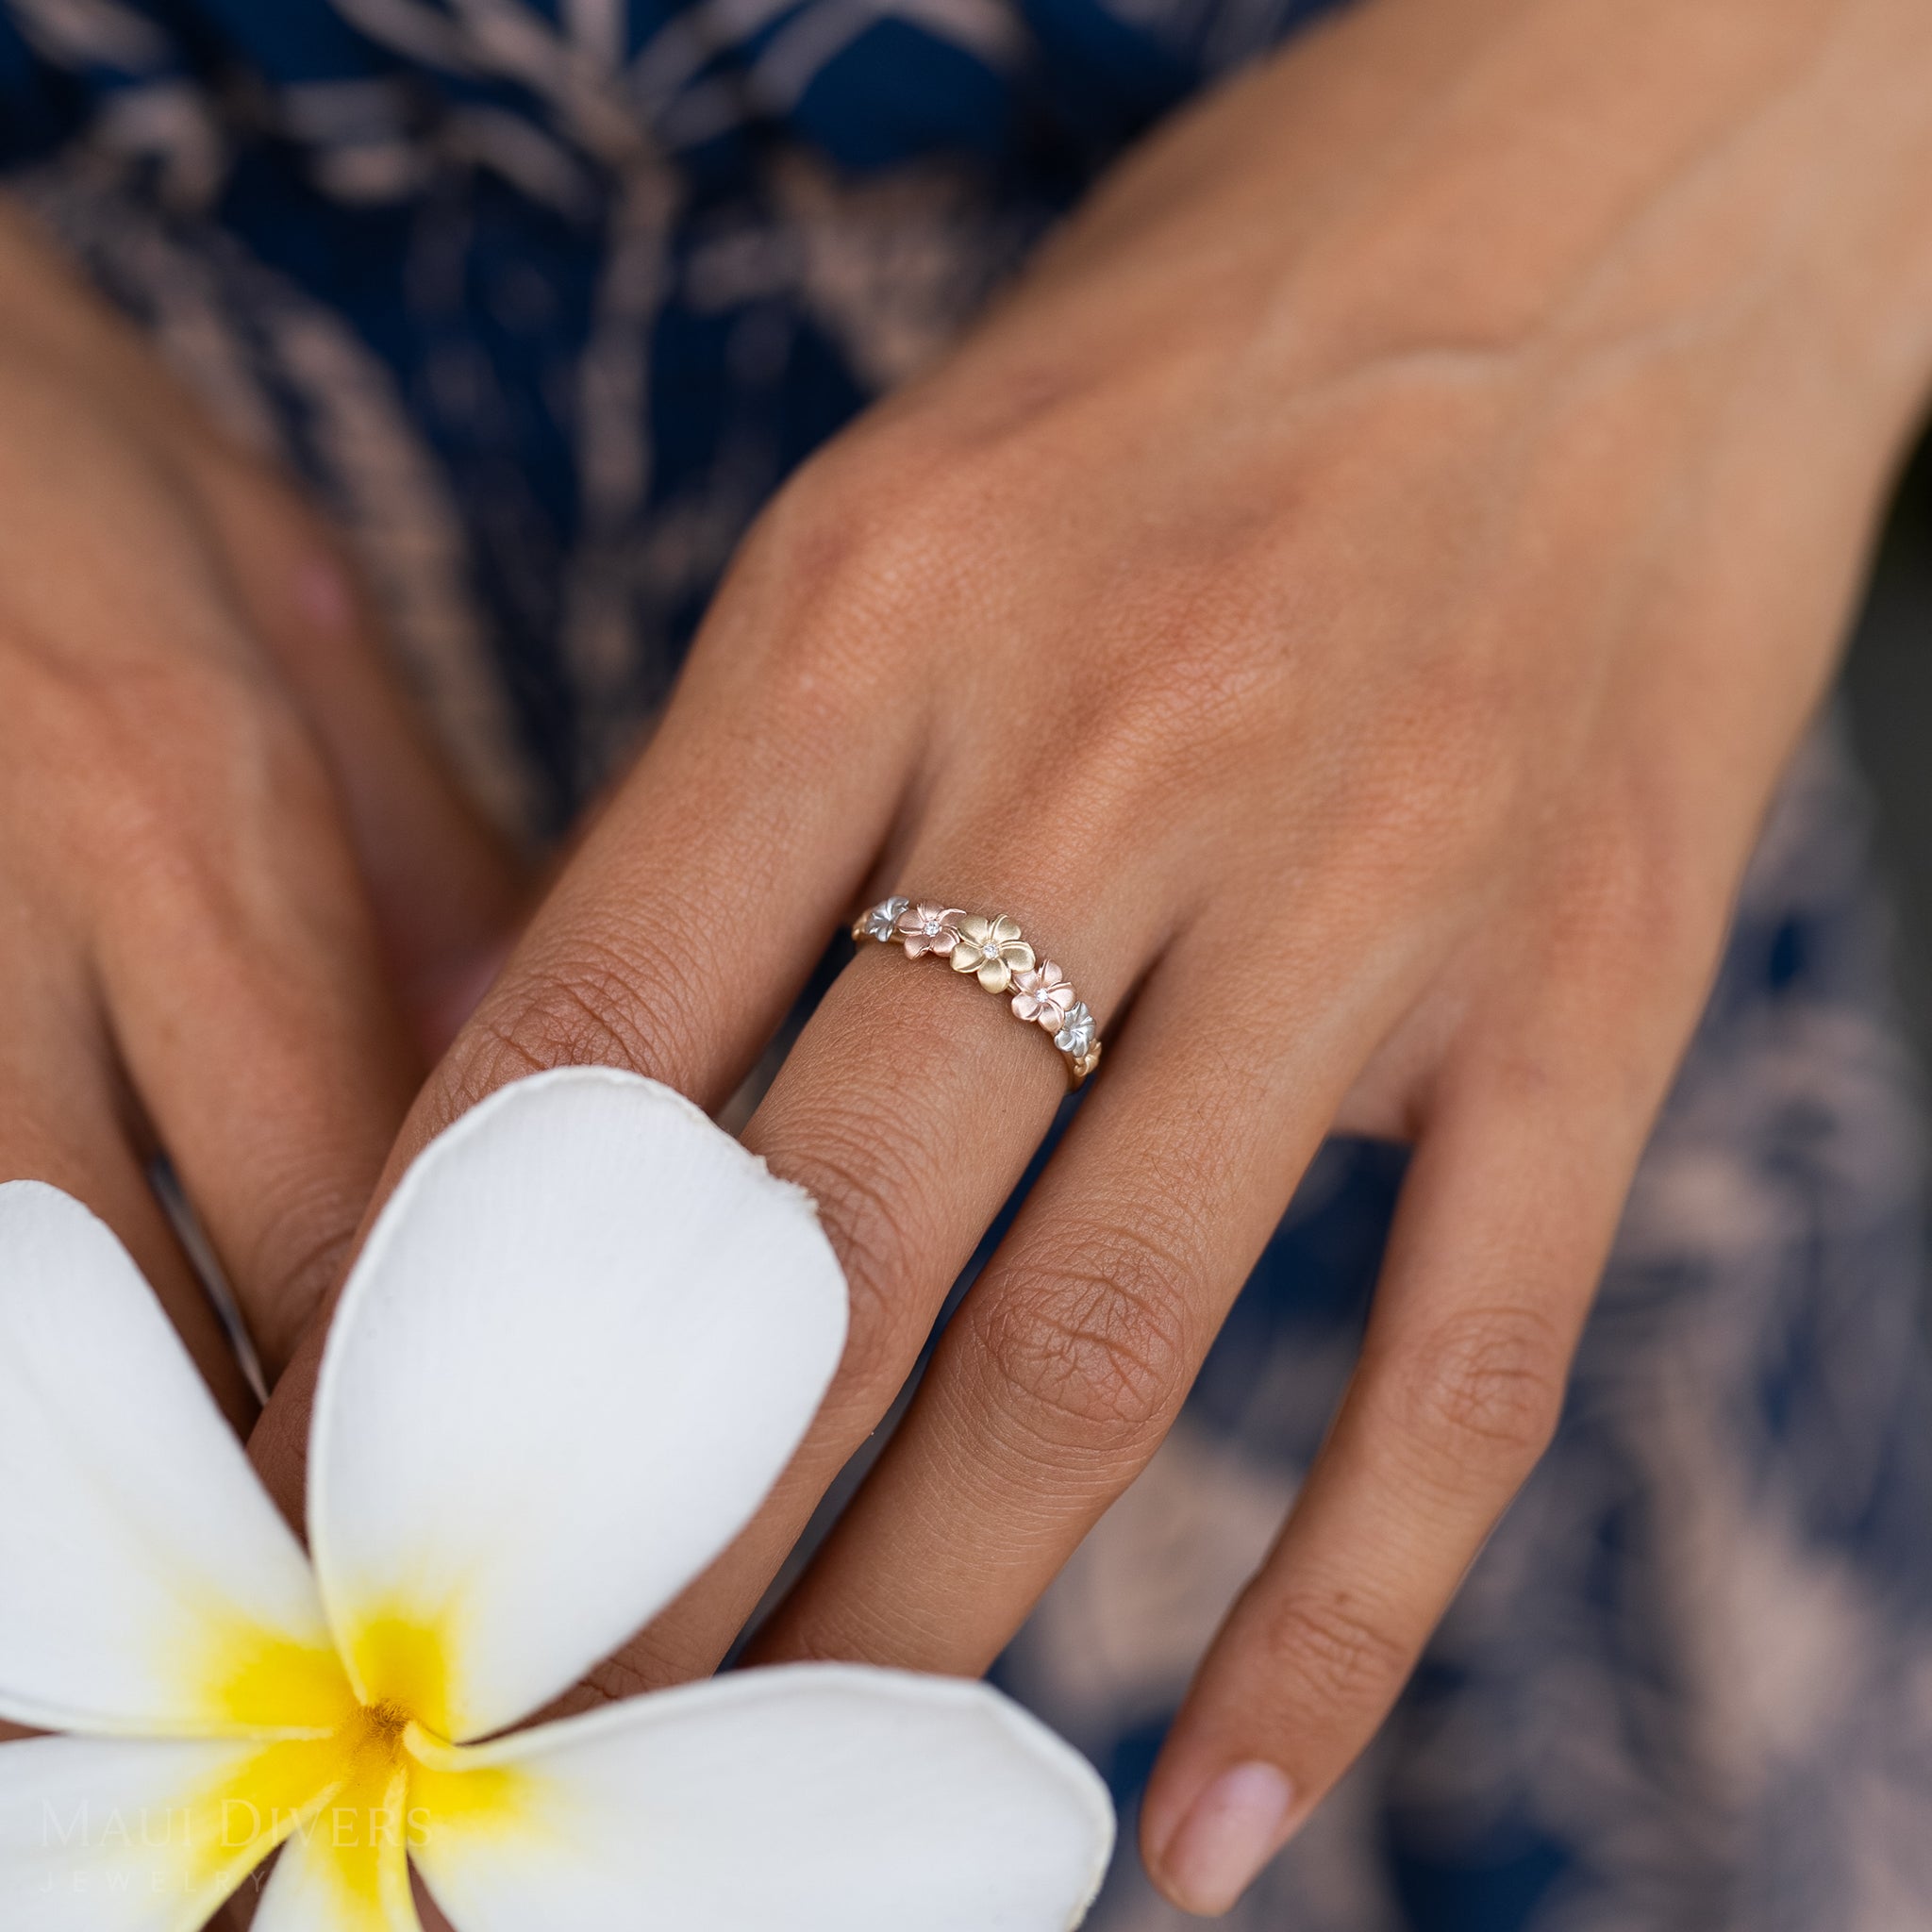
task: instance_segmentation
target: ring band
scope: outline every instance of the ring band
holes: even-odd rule
[[[852,924],[852,938],[900,945],[909,958],[930,954],[945,959],[957,973],[972,974],[988,992],[1009,997],[1015,1018],[1046,1030],[1067,1063],[1070,1088],[1077,1088],[1098,1062],[1103,1049],[1094,1017],[1054,961],[1039,958],[1010,916],[972,914],[958,908],[892,896],[870,908]]]

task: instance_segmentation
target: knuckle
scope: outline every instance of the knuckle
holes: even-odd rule
[[[1593,984],[1609,979],[1612,989],[1648,986],[1656,977],[1673,978],[1687,971],[1701,976],[1718,942],[1726,895],[1700,876],[1689,857],[1698,842],[1676,835],[1674,825],[1650,823],[1659,813],[1637,802],[1603,811],[1569,834],[1547,902],[1546,929],[1553,963],[1565,976]]]
[[[1191,533],[1188,542],[1152,540],[1126,578],[1083,613],[1083,625],[1102,644],[1080,651],[1054,697],[1062,745],[1079,754],[1074,766],[1103,780],[1112,773],[1199,786],[1203,768],[1220,758],[1241,758],[1251,774],[1274,752],[1306,699],[1278,603],[1270,596],[1267,558],[1258,539],[1245,537],[1206,546]]]
[[[977,491],[971,465],[909,460],[877,438],[860,438],[828,447],[801,469],[759,519],[749,558],[758,579],[805,606],[792,613],[805,634],[828,638],[866,632],[869,618],[884,623],[950,573],[964,553],[963,536],[970,526],[968,507]],[[825,613],[824,625],[810,623],[814,610]]]
[[[360,1211],[354,1203],[336,1194],[297,1194],[270,1210],[251,1237],[239,1278],[249,1287],[251,1303],[258,1308],[259,1341],[272,1360],[284,1360],[341,1273],[354,1244]]]
[[[1398,715],[1384,722],[1385,741],[1360,760],[1349,832],[1358,850],[1405,874],[1420,867],[1427,875],[1458,877],[1488,863],[1520,802],[1519,772],[1507,745],[1489,720],[1461,722],[1458,704],[1433,691],[1411,718]]]
[[[1566,841],[1549,908],[1551,939],[1562,955],[1585,959],[1634,948],[1644,936],[1650,913],[1660,908],[1662,875],[1657,871],[1630,824],[1618,816],[1574,828]]]
[[[881,716],[903,698],[908,651],[932,631],[935,609],[943,608],[961,572],[978,567],[959,541],[960,524],[945,499],[961,487],[842,441],[821,452],[793,475],[754,525],[693,653],[689,673],[729,691],[735,708],[760,721],[764,742],[809,744],[815,758],[824,743],[877,731]]]
[[[1042,1446],[1057,1452],[1074,1451],[1101,1458],[1133,1456],[1158,1440],[1177,1413],[1190,1381],[1190,1350],[1185,1317],[1187,1271],[1169,1250],[1146,1236],[1115,1228],[1062,1237],[1054,1256],[1035,1263],[975,1313],[974,1337],[1005,1412]]]
[[[546,1070],[554,1063],[541,1058],[536,1046],[527,1042],[514,1014],[500,1018],[490,1006],[474,1015],[449,1051],[441,1073],[425,1099],[428,1135],[440,1135],[495,1091],[518,1078]]]
[[[95,688],[100,708],[120,727],[119,741],[130,745],[168,741],[195,748],[194,767],[234,773],[243,777],[308,770],[314,750],[278,685],[242,663],[184,652],[163,663],[117,668]]]
[[[1416,1348],[1398,1376],[1400,1424],[1431,1465],[1447,1473],[1455,1484],[1470,1478],[1521,1477],[1547,1447],[1559,1421],[1566,1381],[1565,1350],[1554,1327],[1544,1317],[1526,1309],[1496,1308],[1461,1314],[1438,1328]]]
[[[616,1066],[680,1084],[695,1070],[701,1028],[683,978],[644,932],[626,933],[623,939],[574,933],[568,957],[549,962],[497,996],[475,1017],[453,1054],[453,1117],[508,1080],[547,1068],[574,1065]]]
[[[520,1074],[561,1066],[615,1065],[641,1072],[632,1051],[631,1031],[599,1002],[575,972],[546,977],[522,988],[505,1009],[491,1012],[479,1024],[480,1091],[465,1098],[480,1098],[501,1080],[496,1076],[517,1077]]]
[[[870,1123],[847,1107],[836,1124],[827,1123],[799,1137],[809,1153],[791,1152],[773,1165],[811,1195],[847,1276],[851,1318],[840,1379],[856,1397],[882,1412],[896,1395],[925,1337],[930,1303],[931,1244],[921,1238],[915,1203],[939,1199],[944,1181],[928,1151],[884,1122]]]
[[[171,713],[185,720],[177,729],[158,706],[145,734],[111,732],[96,747],[102,777],[70,820],[70,836],[86,864],[97,912],[118,904],[133,908],[158,934],[189,927],[215,939],[236,958],[281,949],[297,934],[308,934],[339,901],[334,891],[351,879],[334,783],[307,726],[285,703],[244,688],[214,695],[203,689]]]
[[[1304,1702],[1348,1712],[1377,1709],[1390,1701],[1414,1662],[1409,1647],[1383,1626],[1365,1606],[1345,1591],[1296,1591],[1273,1609],[1262,1630],[1261,1659],[1272,1689]]]
[[[77,697],[92,744],[87,821],[110,869],[125,860],[139,877],[166,878],[202,854],[237,865],[260,828],[309,824],[333,809],[333,792],[320,751],[291,705],[270,681],[229,667],[192,660],[124,670]]]
[[[1199,784],[1201,772],[1274,729],[1274,673],[1246,641],[1230,641],[1208,615],[1198,614],[1159,639],[1137,642],[1124,627],[1113,633],[1116,649],[1104,675],[1069,692],[1064,702],[1079,722],[1066,741],[1076,749],[1070,768],[1103,795],[1123,772],[1137,779],[1133,805],[1143,811],[1147,791],[1158,786]]]

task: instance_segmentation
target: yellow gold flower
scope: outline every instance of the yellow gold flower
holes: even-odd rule
[[[955,971],[974,973],[985,989],[997,994],[1007,991],[1016,972],[1033,969],[1036,962],[1032,947],[1022,938],[1020,925],[1008,916],[987,917],[972,913],[957,920],[958,940],[949,959]]]

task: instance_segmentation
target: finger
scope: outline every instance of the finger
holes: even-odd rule
[[[271,1379],[282,1366],[340,1264],[420,1078],[421,1065],[389,984],[363,886],[339,820],[333,789],[303,728],[271,694],[179,671],[148,691],[138,731],[124,741],[75,748],[77,757],[109,768],[105,800],[73,855],[72,876],[88,880],[91,960],[122,1064],[217,1252]]]
[[[912,962],[896,949],[867,944],[835,983],[806,1026],[744,1137],[776,1172],[809,1190],[849,1278],[853,1321],[846,1354],[812,1432],[749,1531],[649,1629],[594,1676],[591,1695],[621,1695],[713,1670],[835,1475],[889,1407],[913,1364],[948,1290],[1024,1170],[1067,1091],[1063,1061],[1041,1030],[1018,1024],[1006,1005],[934,957]],[[306,1421],[279,1393],[258,1434],[258,1460],[291,1501]],[[1131,967],[1082,980],[1081,990],[1103,1019],[1118,1003]],[[972,882],[974,867],[964,858],[930,861],[945,875]],[[1115,943],[1130,961],[1143,941],[1123,937]],[[1024,921],[1036,897],[1024,891],[1012,901]],[[1093,944],[1106,948],[1108,925],[1093,921]]]
[[[1610,1080],[1551,1083],[1536,1073],[1490,1074],[1438,1110],[1411,1162],[1358,1371],[1280,1541],[1238,1602],[1202,1667],[1152,1779],[1142,1810],[1142,1852],[1161,1889],[1189,1910],[1216,1913],[1229,1907],[1374,1734],[1486,1537],[1547,1443],[1560,1409],[1570,1357],[1615,1226],[1650,1114]]]
[[[492,986],[428,1080],[389,1158],[375,1205],[433,1137],[502,1084],[553,1066],[602,1063],[660,1079],[716,1112],[771,1040],[877,860],[905,789],[921,719],[901,709],[882,725],[870,676],[837,662],[838,643],[774,649],[767,569],[755,555],[725,588],[654,739],[575,852]],[[279,1385],[253,1441],[258,1469],[284,1511],[299,1519],[308,1417],[324,1338],[317,1327]]]
[[[732,657],[748,617],[738,609],[692,665],[650,745],[551,891],[491,993],[438,1072],[415,1127],[419,1141],[506,1080],[546,1066],[588,1061],[626,1067],[667,1082],[712,1109],[724,1102],[774,1034],[875,860],[905,787],[911,733],[877,726],[856,692],[788,658],[762,674]]]
[[[861,1658],[913,1669],[976,1674],[991,1664],[1091,1525],[1145,1465],[1171,1425],[1229,1306],[1269,1240],[1354,1071],[1385,1024],[1406,978],[1359,975],[1331,991],[1325,975],[1284,967],[1276,945],[1239,941],[1223,927],[1213,947],[1178,948],[1152,974],[1104,1071],[1005,1240],[949,1324],[907,1417],[824,1548],[754,1645],[759,1661],[811,1656]]]
[[[182,482],[182,507],[202,516],[226,570],[227,584],[254,641],[265,645],[322,740],[409,1006],[437,1052],[483,982],[517,911],[521,887],[500,846],[454,790],[391,671],[369,609],[319,522],[251,456],[229,447],[190,394],[158,365],[146,341],[88,292],[19,209],[0,201],[0,238],[34,269],[9,289],[7,323],[30,364],[94,400],[146,444],[162,475]]]
[[[256,1405],[221,1323],[148,1181],[144,1162],[134,1141],[125,1087],[111,1064],[111,1049],[93,1009],[78,991],[85,975],[73,958],[58,973],[53,957],[65,949],[49,941],[35,959],[0,958],[0,1003],[9,1019],[0,1041],[0,1089],[8,1098],[0,1114],[0,1177],[46,1181],[80,1200],[115,1232],[142,1272],[229,1422],[242,1434],[253,1422]]]
[[[237,598],[254,634],[272,656],[316,736],[341,800],[342,815],[405,1006],[431,1059],[443,1050],[501,964],[526,897],[525,874],[506,843],[462,795],[394,672],[376,617],[340,548],[314,517],[261,476],[258,467],[213,449],[193,463]]]
[[[852,1322],[845,1356],[813,1430],[758,1520],[706,1576],[631,1647],[623,1663],[637,1682],[657,1682],[709,1667],[754,1607],[834,1477],[891,1408],[919,1357],[946,1295],[1025,1170],[1066,1094],[1065,1062],[1042,1028],[1016,1021],[1008,994],[993,995],[935,956],[911,960],[897,948],[867,943],[815,1012],[744,1138],[775,1170],[810,1191],[849,1279]],[[1011,914],[1027,932],[1076,928],[1083,961],[1076,989],[1105,1027],[1157,941],[1147,901],[1128,891],[1074,894],[1060,876],[1014,881],[1013,851],[981,827],[952,825],[908,856],[908,878],[946,880],[948,900]],[[990,882],[1004,874],[1009,888],[996,900]]]
[[[1063,1093],[1045,1070],[1058,1059],[1040,1028],[1018,1024],[1006,1001],[975,995],[971,980],[888,948],[867,947],[820,1006],[744,1138],[774,1168],[812,1193],[851,1283],[852,1328],[844,1359],[812,1432],[760,1517],[703,1579],[624,1653],[605,1688],[627,1691],[710,1668],[758,1601],[835,1475],[890,1408],[918,1357],[944,1298],[1038,1147]],[[1079,991],[1105,1027],[1160,945],[1169,909],[1191,902],[1178,883],[1089,864],[1084,855],[1120,845],[1099,824],[1075,828],[1062,816],[1063,834],[1030,872],[1016,873],[1014,843],[1004,824],[942,822],[906,857],[901,881],[944,881],[947,901],[1010,912],[1045,950],[1060,952],[1057,932],[1076,934]],[[1279,946],[1242,949],[1224,929],[1203,947],[1245,954],[1252,977],[1227,976],[1232,1038],[1253,1038],[1262,981],[1286,974]],[[1360,1011],[1392,1005],[1391,986],[1412,971],[1419,950],[1382,943],[1380,963],[1352,982]],[[1346,1064],[1329,1034],[1346,1024],[1309,993],[1305,1005],[1312,1051]],[[1371,915],[1338,868],[1334,930],[1344,938]],[[864,1627],[839,1655],[891,1654],[904,1636]],[[971,1623],[984,1581],[978,1575],[948,1613],[955,1628]],[[953,1488],[971,1492],[978,1473],[953,1467]],[[948,1496],[937,1520],[969,1506]],[[785,1654],[818,1654],[810,1641]],[[1093,1105],[1115,1083],[1097,1083]]]

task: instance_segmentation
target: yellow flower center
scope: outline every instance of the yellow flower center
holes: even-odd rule
[[[463,1753],[446,1742],[450,1722],[448,1647],[435,1630],[394,1617],[371,1619],[354,1646],[357,1672],[370,1697],[359,1701],[338,1657],[267,1640],[234,1644],[215,1699],[226,1728],[275,1728],[302,1733],[267,1741],[169,1822],[170,1841],[183,1833],[192,1890],[212,1902],[231,1891],[277,1847],[293,1839],[308,1851],[333,1894],[334,1924],[375,1932],[390,1924],[385,1904],[407,1880],[407,1853],[428,1844],[440,1823],[473,1830],[524,1810],[521,1774],[498,1767],[464,1767]]]

